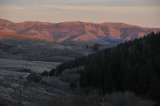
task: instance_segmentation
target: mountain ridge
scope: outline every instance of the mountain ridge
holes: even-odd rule
[[[13,22],[8,20],[2,19],[0,19],[0,31],[3,32],[9,32],[16,33],[28,36],[29,35],[31,36],[44,37],[51,40],[59,42],[78,41],[105,41],[106,39],[129,40],[136,38],[142,37],[152,32],[159,32],[160,30],[160,28],[150,28],[142,27],[134,25],[131,25],[123,23],[114,23],[110,22],[98,23],[87,22],[75,21],[71,22],[53,23],[48,22],[32,21],[26,21],[18,23]]]

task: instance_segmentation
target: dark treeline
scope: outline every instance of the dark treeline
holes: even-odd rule
[[[128,90],[142,96],[144,95],[150,97],[154,99],[160,99],[160,33],[154,34],[156,33],[151,33],[151,34],[142,38],[136,39],[133,41],[128,41],[124,43],[120,44],[116,47],[110,49],[106,49],[96,54],[90,58],[89,64],[85,67],[85,72],[84,70],[81,74],[80,83],[81,87],[92,87],[99,88],[103,89],[104,92],[123,91],[127,91]]]
[[[88,64],[90,57],[94,56],[92,55],[94,54],[90,55],[86,56],[88,57],[82,57],[74,59],[75,60],[66,61],[61,64],[57,67],[56,66],[56,70],[54,67],[51,71],[47,72],[49,71],[44,71],[44,72],[40,74],[43,76],[57,76],[62,73],[65,69],[71,69],[79,66],[83,66],[87,64]]]
[[[90,55],[86,57],[76,59],[73,61],[67,62],[63,64],[58,67],[58,73],[61,73],[63,69],[76,67],[79,66],[83,65],[85,66],[85,70],[81,72],[80,82],[80,86],[83,88],[90,88],[88,87],[97,88],[101,88],[102,89],[104,93],[108,93],[116,91],[129,91],[133,92],[138,95],[142,96],[146,96],[155,100],[160,100],[160,33],[156,33],[156,34],[152,32],[152,33],[147,36],[142,37],[144,38],[139,38],[132,41],[127,41],[118,45],[117,46],[112,48],[106,49],[95,54]]]

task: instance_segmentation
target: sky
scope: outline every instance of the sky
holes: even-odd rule
[[[0,18],[10,20],[14,22],[32,21],[36,21],[49,22],[56,23],[68,21],[75,21],[92,22],[96,23],[111,22],[119,22],[124,23],[141,26],[144,27],[155,27],[160,28],[160,0],[0,0]]]

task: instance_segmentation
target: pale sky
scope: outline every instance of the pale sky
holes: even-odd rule
[[[39,21],[56,23],[60,22],[71,21],[96,22],[94,23],[113,22],[119,22],[146,27],[155,27],[160,28],[160,0],[0,0],[0,18],[5,19],[7,19],[15,22],[32,21]]]

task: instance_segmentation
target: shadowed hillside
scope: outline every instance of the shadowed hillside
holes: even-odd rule
[[[59,74],[62,72],[63,73],[64,69],[70,69],[75,68],[80,66],[84,66],[84,68],[80,70],[80,86],[87,92],[91,92],[95,88],[97,92],[110,93],[120,91],[124,92],[125,91],[130,91],[135,93],[135,94],[145,98],[150,98],[159,103],[160,99],[160,66],[159,67],[160,61],[160,33],[156,33],[156,34],[152,32],[152,33],[147,36],[145,36],[142,38],[136,39],[133,41],[128,41],[124,43],[119,44],[115,47],[103,50],[94,54],[90,55],[86,57],[76,59],[73,61],[68,62],[64,63],[57,68],[58,72],[55,72]]]

